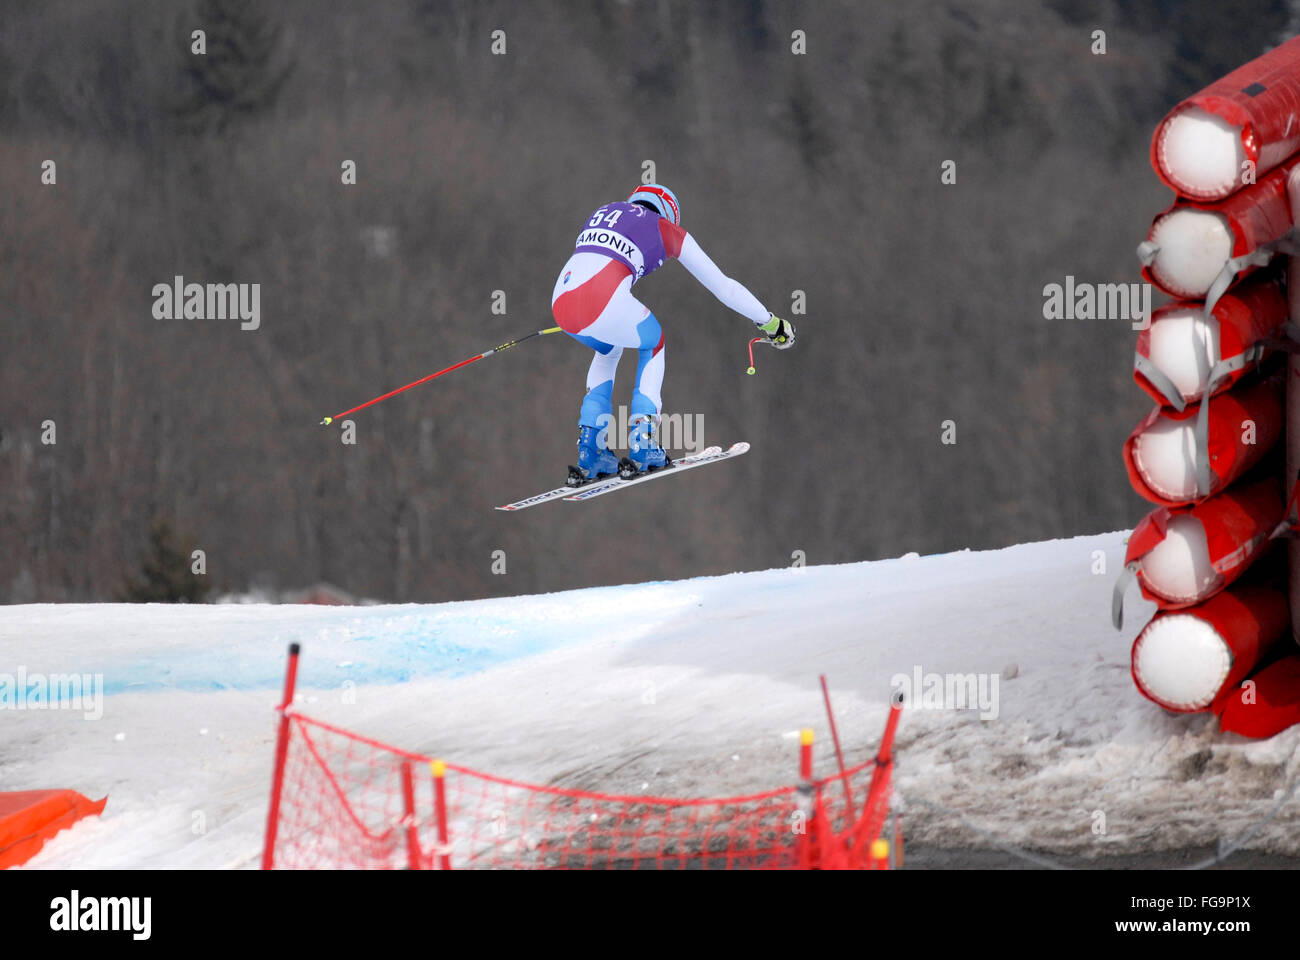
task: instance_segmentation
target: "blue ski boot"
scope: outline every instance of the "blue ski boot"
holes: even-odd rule
[[[577,486],[597,478],[610,476],[619,472],[620,462],[605,446],[605,431],[601,428],[581,424],[577,442],[578,450],[578,467],[570,467],[566,485]]]
[[[619,476],[625,479],[629,479],[637,474],[655,470],[672,465],[665,452],[656,439],[656,419],[645,415],[633,416],[629,426],[629,455],[619,462]]]

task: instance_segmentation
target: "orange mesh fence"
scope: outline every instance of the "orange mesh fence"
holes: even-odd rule
[[[847,817],[843,783],[865,783],[872,760],[825,780],[741,797],[688,799],[610,795],[523,783],[452,764],[438,764],[443,776],[435,776],[432,758],[400,750],[297,713],[288,714],[290,734],[282,775],[273,865],[282,868],[719,869],[787,869],[802,866],[847,867],[866,866],[865,853],[882,828],[888,808],[888,784],[856,788],[854,820]],[[864,855],[852,858],[846,840]]]
[[[766,869],[871,867],[871,842],[880,837],[889,808],[889,746],[898,710],[892,712],[879,756],[832,777],[747,796],[691,799],[613,795],[525,783],[491,775],[393,747],[283,707],[263,866],[283,868],[470,869]],[[810,771],[811,740],[804,743],[803,768]],[[292,666],[284,702],[292,701]]]

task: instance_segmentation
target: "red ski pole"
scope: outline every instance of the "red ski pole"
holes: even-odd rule
[[[533,337],[560,332],[559,326],[536,331],[506,342],[495,347],[412,382],[359,405],[331,416],[324,417],[320,425],[328,425],[342,417],[370,406],[464,366],[505,350]]]
[[[754,375],[756,372],[756,367],[754,362],[753,347],[755,343],[766,343],[771,345],[771,341],[766,336],[761,336],[751,339],[748,344],[749,364],[747,371],[747,375]]]

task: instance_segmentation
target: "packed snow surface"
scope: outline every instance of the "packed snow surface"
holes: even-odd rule
[[[58,835],[29,865],[36,867],[251,867],[258,861],[270,782],[275,716],[288,642],[302,643],[299,709],[380,740],[496,774],[620,794],[718,796],[782,786],[797,780],[797,730],[814,727],[818,774],[832,773],[835,762],[817,678],[827,675],[849,764],[874,752],[894,685],[904,676],[914,704],[902,717],[895,749],[903,822],[908,840],[939,846],[988,846],[971,825],[1013,844],[1070,854],[1132,853],[1233,839],[1272,809],[1300,764],[1300,728],[1260,743],[1221,733],[1209,715],[1173,716],[1138,696],[1129,675],[1129,645],[1154,608],[1132,595],[1123,634],[1109,627],[1109,592],[1123,561],[1124,531],[989,551],[799,568],[466,602],[358,607],[232,605],[35,605],[0,607],[0,678],[56,673],[102,675],[101,703],[0,709],[0,785],[7,790],[65,787],[109,800],[104,813]],[[1300,801],[1292,801],[1248,845],[1280,853],[1300,852]]]

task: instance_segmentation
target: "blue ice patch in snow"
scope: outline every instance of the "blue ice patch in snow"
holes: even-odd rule
[[[279,688],[283,683],[288,642],[302,642],[298,679],[299,687],[337,688],[347,681],[362,684],[395,684],[420,678],[464,676],[514,660],[552,650],[584,638],[586,634],[581,613],[575,608],[571,617],[536,619],[523,609],[517,616],[492,616],[468,611],[462,615],[394,614],[391,610],[370,617],[362,612],[331,623],[315,620],[300,627],[277,621],[264,641],[241,640],[225,648],[214,647],[207,641],[178,639],[172,647],[125,654],[84,671],[103,674],[105,694],[179,690],[195,692]]]

